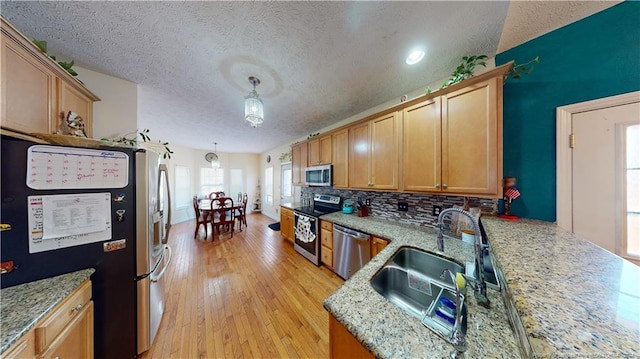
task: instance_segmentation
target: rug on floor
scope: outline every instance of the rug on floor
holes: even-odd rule
[[[276,231],[280,231],[280,222],[276,222],[276,223],[269,224],[268,226],[271,230]]]

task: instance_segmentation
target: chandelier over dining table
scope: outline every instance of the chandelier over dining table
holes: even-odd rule
[[[262,124],[264,120],[264,113],[263,102],[256,91],[256,86],[260,84],[260,80],[256,77],[252,76],[248,78],[249,82],[253,85],[253,90],[245,98],[245,118],[251,125],[251,127],[256,128]]]

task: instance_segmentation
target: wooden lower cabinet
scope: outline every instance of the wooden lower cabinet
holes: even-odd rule
[[[77,358],[90,359],[94,357],[94,305],[91,299],[91,283],[88,279],[59,304],[54,307],[50,313],[36,323],[34,328],[30,330],[3,354],[1,358],[57,358],[61,359],[68,358]]]
[[[321,249],[321,262],[332,270],[334,268],[333,259],[333,223],[325,221],[321,221],[320,229]]]
[[[281,211],[280,216],[281,220],[280,227],[281,235],[290,242],[294,242],[294,214],[293,210],[285,207],[281,207]]]
[[[371,240],[371,258],[373,258],[387,246],[389,242],[388,240],[378,237],[373,236]]]
[[[35,344],[35,340],[34,331],[32,330],[26,334],[17,342],[12,345],[2,356],[3,359],[13,359],[32,358],[36,358]]]
[[[40,357],[45,359],[64,358],[92,358],[94,350],[93,345],[93,317],[94,307],[91,300],[65,328],[49,347],[46,351],[42,353]]]
[[[347,359],[374,358],[373,354],[368,350],[332,315],[330,313],[329,315],[330,354],[330,358],[335,359]]]

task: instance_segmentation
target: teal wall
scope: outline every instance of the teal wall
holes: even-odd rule
[[[495,64],[499,65],[513,60],[517,63],[524,63],[539,55],[540,63],[536,65],[534,73],[517,80],[510,79],[504,86],[504,176],[516,176],[521,196],[513,202],[511,213],[522,217],[552,221],[556,221],[556,134],[556,107],[640,90],[640,1],[623,3],[544,35],[497,55]]]

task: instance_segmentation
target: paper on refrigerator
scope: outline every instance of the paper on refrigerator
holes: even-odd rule
[[[110,211],[110,196],[98,193],[93,194],[51,195],[42,197],[43,217],[43,239],[56,238],[66,236],[98,232],[105,231],[107,219]]]
[[[89,194],[56,195],[46,196],[28,196],[29,212],[29,252],[34,253],[107,240],[111,239],[111,193],[93,193]]]

